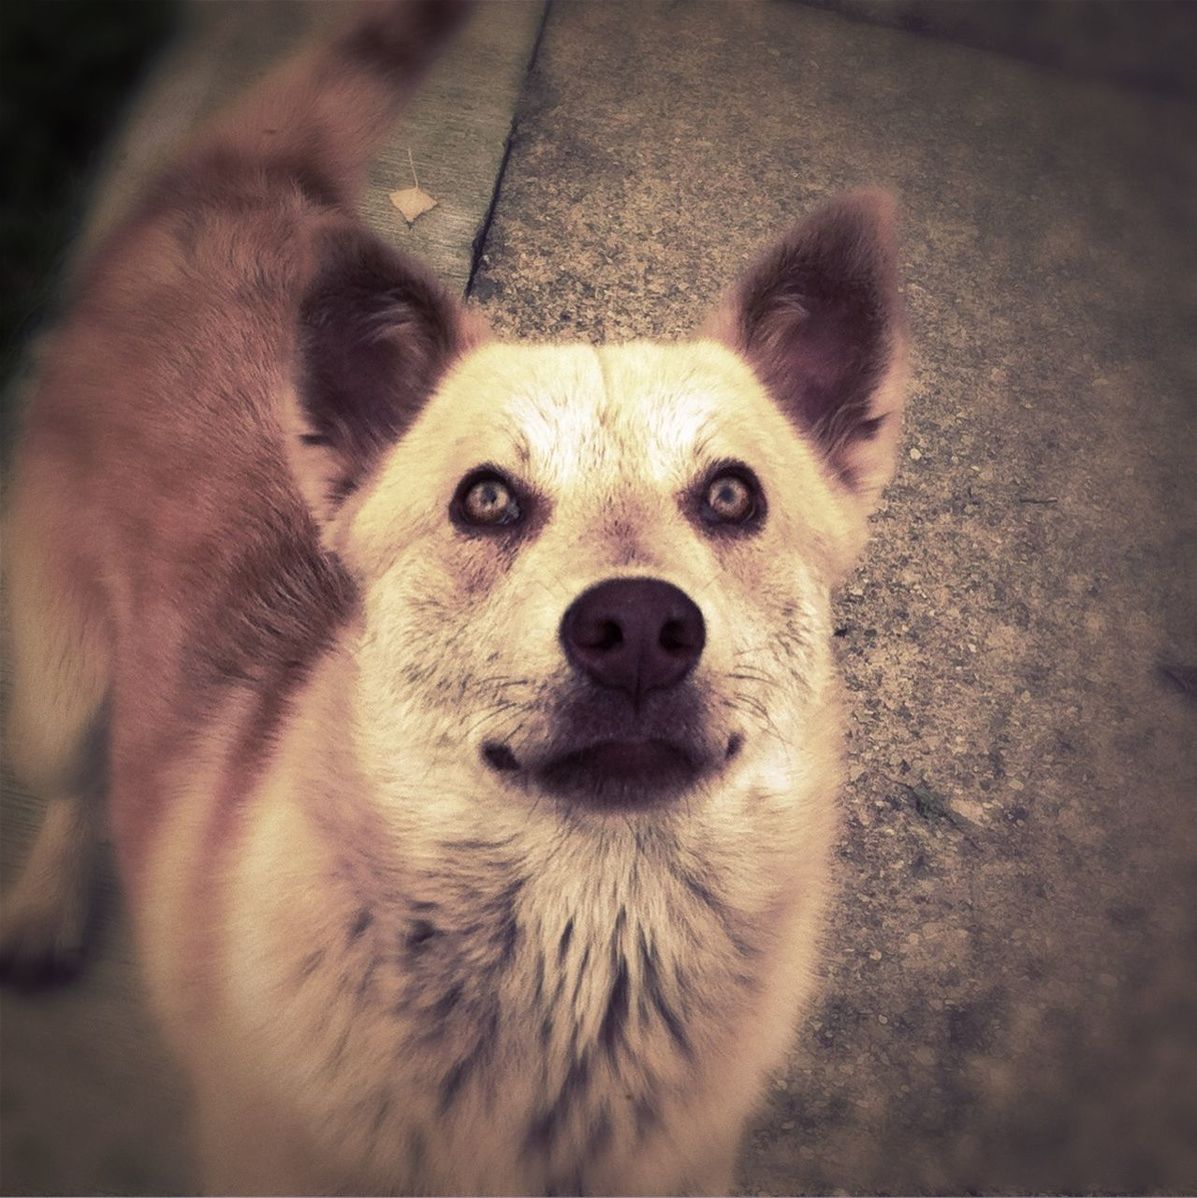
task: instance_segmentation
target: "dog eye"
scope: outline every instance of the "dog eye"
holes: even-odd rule
[[[522,516],[521,508],[512,485],[495,472],[487,471],[467,476],[460,485],[453,504],[453,514],[461,522],[469,525],[488,528],[509,526],[519,521]]]
[[[761,508],[759,485],[749,472],[738,470],[724,470],[715,475],[707,485],[703,499],[702,513],[707,522],[729,525],[746,525],[759,515]]]

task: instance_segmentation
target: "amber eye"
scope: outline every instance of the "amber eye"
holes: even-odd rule
[[[739,471],[725,471],[716,475],[707,485],[704,498],[703,513],[706,519],[713,523],[736,525],[746,525],[759,514],[759,490],[752,477]]]
[[[512,486],[498,474],[490,471],[469,476],[461,484],[453,505],[454,515],[463,523],[480,527],[500,527],[512,525],[521,519],[522,511]]]

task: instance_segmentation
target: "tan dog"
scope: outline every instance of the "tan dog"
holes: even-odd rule
[[[829,594],[863,544],[868,510],[893,467],[903,356],[888,202],[854,195],[819,212],[763,257],[691,343],[611,347],[502,345],[416,266],[383,246],[352,215],[352,196],[373,138],[452,22],[450,6],[416,3],[373,9],[335,42],[289,68],[194,146],[96,255],[49,353],[15,466],[8,532],[14,684],[9,745],[20,773],[55,801],[4,919],[3,968],[17,979],[73,963],[83,926],[91,817],[87,789],[103,753],[113,831],[156,1010],[196,1089],[206,1186],[225,1192],[616,1193],[728,1192],[741,1129],[786,1047],[811,985],[834,821],[840,721],[829,644]]]

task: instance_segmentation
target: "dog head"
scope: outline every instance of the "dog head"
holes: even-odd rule
[[[601,810],[666,804],[678,795],[708,793],[727,772],[762,768],[801,740],[803,718],[822,698],[830,673],[828,595],[863,543],[868,512],[893,468],[904,355],[889,203],[864,193],[824,208],[765,255],[728,294],[694,342],[616,346],[511,346],[492,341],[417,268],[371,242],[337,243],[305,303],[297,412],[303,427],[295,449],[296,472],[331,546],[360,583],[365,621],[356,657],[360,683],[359,726],[373,762],[416,760],[494,786]]]

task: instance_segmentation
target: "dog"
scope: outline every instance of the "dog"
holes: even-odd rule
[[[841,749],[829,597],[861,551],[869,513],[895,465],[906,353],[890,199],[879,193],[850,194],[807,217],[733,283],[692,340],[676,343],[507,345],[418,266],[382,243],[354,216],[353,201],[372,147],[462,14],[460,4],[396,0],[369,7],[202,132],[91,257],[43,360],[12,470],[6,537],[13,688],[7,742],[16,773],[50,800],[45,822],[4,911],[0,958],[12,981],[71,971],[81,950],[100,775],[153,1008],[194,1089],[203,1183],[211,1193],[729,1193],[743,1129],[811,994],[827,890]]]

